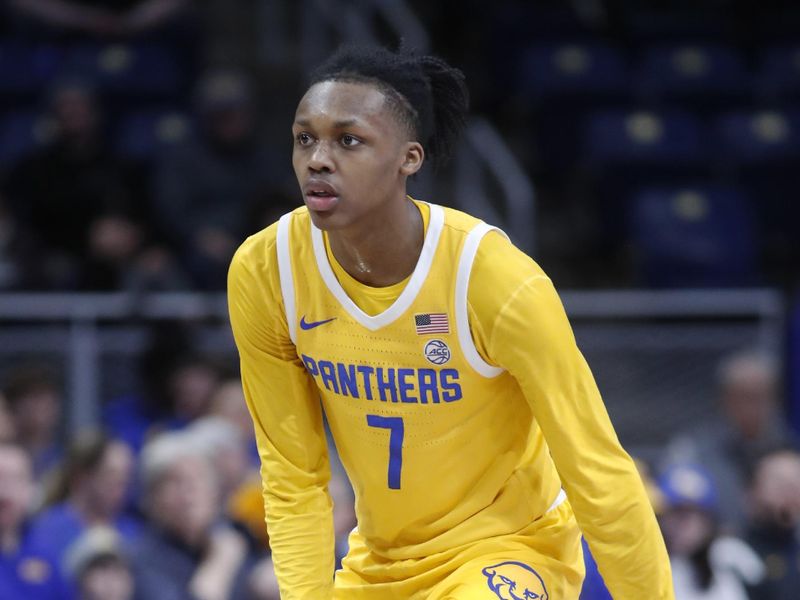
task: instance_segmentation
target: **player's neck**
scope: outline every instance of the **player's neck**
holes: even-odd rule
[[[417,263],[424,240],[424,227],[422,217],[419,210],[413,202],[404,196],[403,201],[393,203],[376,218],[351,229],[329,232],[329,243],[335,258],[346,272],[360,282],[373,287],[385,287],[400,282],[412,273]]]

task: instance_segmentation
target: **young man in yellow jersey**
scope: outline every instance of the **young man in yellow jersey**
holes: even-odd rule
[[[447,157],[466,119],[467,95],[462,74],[435,57],[351,48],[340,51],[318,69],[295,114],[293,164],[306,204],[246,241],[235,255],[229,275],[229,308],[241,360],[242,377],[261,455],[266,515],[276,572],[284,599],[515,599],[576,600],[584,572],[580,536],[585,535],[612,595],[618,600],[673,599],[669,564],[660,532],[634,464],[618,442],[589,369],[577,347],[553,284],[534,261],[513,246],[503,233],[461,212],[408,198],[405,183],[426,161]],[[350,536],[350,549],[333,581],[334,547],[323,409],[356,496],[357,527]]]

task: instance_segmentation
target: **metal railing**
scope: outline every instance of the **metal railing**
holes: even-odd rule
[[[692,356],[700,352],[704,367],[692,376],[700,379],[692,386],[708,389],[713,378],[713,366],[720,355],[750,345],[781,357],[785,332],[785,300],[777,290],[619,291],[565,291],[561,295],[580,344],[607,394],[606,399],[612,412],[648,411],[646,403],[661,394],[672,397],[663,387],[687,385],[685,370],[698,368]],[[144,351],[151,326],[165,320],[196,323],[210,332],[204,349],[235,357],[235,349],[228,324],[225,294],[165,293],[138,296],[124,293],[101,294],[45,294],[11,293],[0,295],[0,362],[8,363],[23,356],[58,355],[62,359],[66,375],[69,427],[74,430],[97,423],[103,398],[103,357],[109,354],[135,356]],[[652,381],[654,367],[645,364],[641,355],[646,353],[664,372]],[[633,384],[627,379],[633,370],[641,373]],[[638,423],[641,432],[649,430]]]

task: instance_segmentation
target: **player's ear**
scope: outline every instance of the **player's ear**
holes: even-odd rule
[[[407,142],[402,164],[401,165],[401,174],[408,176],[415,174],[421,168],[424,161],[425,155],[422,145],[418,142]]]

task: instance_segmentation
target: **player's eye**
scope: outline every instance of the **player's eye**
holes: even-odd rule
[[[346,147],[353,147],[358,145],[362,143],[361,140],[350,134],[346,134],[341,137],[341,144]]]
[[[303,146],[307,146],[309,145],[314,141],[311,135],[305,132],[301,132],[295,136],[295,140],[298,145]]]

